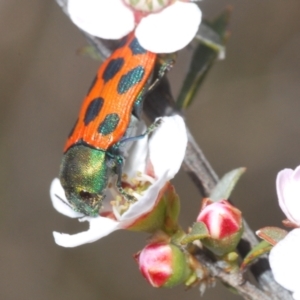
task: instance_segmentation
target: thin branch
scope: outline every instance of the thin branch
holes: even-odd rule
[[[223,282],[234,288],[244,299],[257,300],[274,300],[273,296],[269,296],[260,290],[254,285],[249,282],[244,280],[241,272],[228,273],[218,267],[216,263],[212,262],[207,256],[201,253],[196,255],[196,257],[200,263],[204,265],[210,272],[211,276],[219,279]]]

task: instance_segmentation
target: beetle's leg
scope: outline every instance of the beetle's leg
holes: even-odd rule
[[[161,125],[163,119],[159,118],[149,126],[145,132],[140,135],[126,138],[122,139],[119,143],[129,142],[138,140],[143,138],[152,132],[159,126]]]
[[[139,94],[136,100],[135,101],[133,108],[133,113],[139,120],[141,115],[143,106],[143,101],[146,95],[155,88],[168,71],[169,72],[175,63],[176,54],[166,54],[163,56],[159,56],[157,65],[156,70],[158,67],[158,70],[151,72],[155,73],[156,79],[155,78],[153,82],[150,81],[152,81],[153,73],[149,80],[149,81],[144,87]]]
[[[119,155],[119,156],[116,157],[116,169],[117,179],[116,186],[120,194],[129,202],[136,202],[137,200],[135,197],[127,193],[122,186],[122,173],[123,161],[123,157]]]
[[[122,156],[122,155],[116,153],[118,152],[120,143],[138,140],[144,137],[149,134],[153,131],[162,123],[162,119],[160,118],[155,121],[155,122],[151,124],[143,134],[137,136],[126,138],[125,138],[120,141],[111,148],[111,153],[107,151],[107,155],[114,161],[114,171],[117,176],[117,179],[116,186],[120,194],[129,202],[134,202],[138,200],[133,196],[127,193],[123,187],[122,186],[122,172],[124,160]],[[115,152],[115,154],[112,153]]]
[[[146,90],[146,89],[144,86],[142,90],[139,94],[137,98],[134,103],[132,113],[139,119],[140,119],[142,112],[143,106],[143,102]]]
[[[159,70],[157,72],[157,76],[156,78],[148,88],[147,91],[148,92],[154,89],[160,81],[165,75],[165,74],[171,70],[175,63],[175,54],[171,54],[163,56],[158,59],[159,66]]]

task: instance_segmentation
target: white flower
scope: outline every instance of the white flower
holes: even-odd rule
[[[129,0],[68,0],[68,10],[71,20],[81,29],[92,35],[106,39],[119,39],[131,32],[136,28],[135,34],[141,46],[150,51],[157,53],[169,53],[174,52],[183,48],[193,39],[196,34],[201,21],[202,14],[197,5],[186,0],[177,0],[173,1],[167,0],[162,1],[152,0],[153,8],[148,6],[149,1],[140,1],[134,5]]]
[[[64,191],[58,179],[53,180],[50,190],[50,194],[53,205],[58,212],[73,218],[82,217],[79,221],[88,221],[90,226],[89,230],[87,231],[72,235],[54,232],[55,241],[58,245],[66,247],[73,247],[88,243],[93,242],[109,234],[115,230],[129,228],[133,223],[146,214],[151,212],[156,203],[160,191],[165,186],[166,182],[172,179],[178,171],[184,157],[187,141],[186,128],[183,120],[180,116],[162,117],[162,123],[153,133],[148,140],[148,136],[141,139],[134,144],[126,161],[123,172],[127,174],[129,181],[132,176],[134,181],[146,179],[152,183],[149,188],[142,193],[142,195],[137,195],[138,201],[134,203],[122,214],[114,207],[110,203],[109,195],[106,196],[103,210],[98,217],[87,217],[80,213],[74,212],[72,208],[66,204],[68,202],[65,196]],[[144,173],[136,177],[137,172]],[[152,178],[148,174],[154,175]]]
[[[296,225],[300,226],[300,165],[295,170],[289,169],[285,169],[279,172],[277,176],[276,183],[277,193],[280,207],[286,216],[290,221]]]
[[[288,290],[293,291],[293,298],[296,300],[300,300],[300,278],[299,274],[300,266],[300,228],[298,228],[293,230],[282,240],[275,245],[272,249],[270,253],[269,260],[270,264],[275,280],[281,285]]]
[[[271,250],[269,258],[270,265],[275,279],[278,283],[288,290],[293,291],[293,298],[296,300],[300,300],[300,279],[299,275],[300,265],[300,228],[297,228],[288,233],[285,238],[278,242]],[[290,222],[296,226],[300,226],[300,165],[295,170],[289,169],[284,169],[278,173],[276,181],[276,188],[280,207]]]

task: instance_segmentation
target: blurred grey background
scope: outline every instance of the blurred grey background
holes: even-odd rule
[[[73,233],[85,229],[86,225],[57,214],[52,207],[49,198],[49,186],[52,179],[57,175],[65,139],[76,118],[80,105],[98,67],[98,63],[76,54],[77,49],[85,45],[85,39],[60,10],[54,0],[43,1],[35,0],[20,1],[14,0],[1,0],[0,5],[0,131],[1,137],[0,158],[1,164],[0,181],[1,185],[0,234],[0,300],[45,299],[66,300],[71,299],[102,300],[117,299],[121,300],[148,299],[199,299],[198,288],[185,292],[183,286],[169,290],[151,288],[141,276],[131,255],[143,247],[147,235],[119,231],[97,242],[72,249],[67,249],[56,246],[52,237],[52,230]],[[238,166],[246,166],[248,170],[242,179],[233,195],[233,201],[241,209],[254,230],[266,225],[279,225],[283,215],[278,208],[275,187],[276,173],[284,167],[295,168],[300,162],[300,0],[205,0],[200,3],[204,16],[210,18],[215,17],[227,4],[234,7],[231,25],[232,36],[228,44],[226,60],[219,62],[211,72],[191,109],[186,113],[187,123],[219,176]],[[182,202],[181,224],[186,227],[194,221],[200,204],[200,198],[195,188],[184,173],[180,173],[174,181]],[[174,95],[178,91],[191,50],[186,50],[180,54],[178,64],[170,74]],[[203,299],[239,299],[219,284],[217,289],[209,289]]]

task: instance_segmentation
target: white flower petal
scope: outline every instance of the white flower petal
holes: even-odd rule
[[[197,5],[193,3],[185,3],[177,0],[175,3],[162,10],[161,12],[144,17],[138,25],[135,33],[141,45],[147,50],[158,53],[169,53],[177,51],[183,48],[193,39],[197,32],[201,19],[201,12]]]
[[[293,292],[296,292],[297,298],[300,292],[299,276],[300,264],[300,255],[299,257],[300,249],[300,229],[294,229],[282,240],[276,244],[273,248],[270,253],[269,260],[270,264],[275,280],[281,285],[285,288]]]
[[[95,36],[106,39],[119,39],[126,35],[133,30],[135,25],[134,16],[131,10],[120,0],[68,0],[68,10],[71,20],[81,29]]]
[[[52,203],[55,209],[60,213],[71,218],[76,218],[85,216],[81,213],[77,212],[72,209],[68,201],[65,196],[65,193],[58,178],[56,178],[52,181],[50,189],[50,195]]]
[[[123,170],[123,174],[124,173],[130,178],[136,177],[138,171],[144,173],[146,165],[146,161],[148,149],[148,135],[144,137],[134,142],[134,143],[130,149],[130,154],[126,159]],[[143,134],[146,130],[147,128],[144,122],[139,122],[136,134],[137,135]]]
[[[90,226],[89,230],[79,233],[72,235],[62,233],[54,232],[53,233],[54,238],[56,243],[57,244],[64,247],[74,247],[93,242],[105,236],[118,229],[119,222],[113,220],[109,218],[101,217],[100,216],[96,218],[91,218],[87,217],[84,220],[88,221]]]
[[[167,174],[165,173],[152,185],[148,188],[144,195],[140,198],[138,202],[135,203],[122,215],[121,220],[121,226],[122,228],[126,227],[143,215],[151,211],[155,205],[156,203],[157,197],[161,189],[163,188],[167,181]]]
[[[296,300],[300,300],[300,287],[299,290],[293,293],[293,298]]]
[[[152,136],[149,142],[149,158],[153,166],[154,170],[155,176],[159,178],[168,170],[167,179],[168,180],[172,179],[176,174],[179,170],[185,154],[187,142],[187,137],[185,124],[183,118],[178,115],[174,115],[176,116],[162,118],[162,124],[154,131]]]
[[[88,221],[90,226],[89,230],[79,233],[72,235],[57,232],[53,232],[53,234],[56,244],[65,247],[74,247],[93,242],[107,235],[116,230],[125,228],[132,224],[136,220],[143,215],[151,211],[154,206],[156,202],[157,197],[161,189],[166,183],[166,174],[164,175],[150,187],[145,194],[139,201],[131,206],[128,211],[121,216],[120,221],[116,221],[109,218],[99,216],[98,218],[84,217],[81,221]]]
[[[291,169],[284,169],[277,174],[276,181],[277,196],[278,196],[279,205],[282,210],[288,219],[289,218],[290,218],[288,210],[285,204],[285,195],[287,190],[287,186],[290,185],[291,179],[293,172],[293,170]]]
[[[279,203],[280,207],[286,216],[290,221],[300,225],[300,167],[298,167],[294,170],[290,169],[285,169],[279,172],[276,179],[276,186]]]

